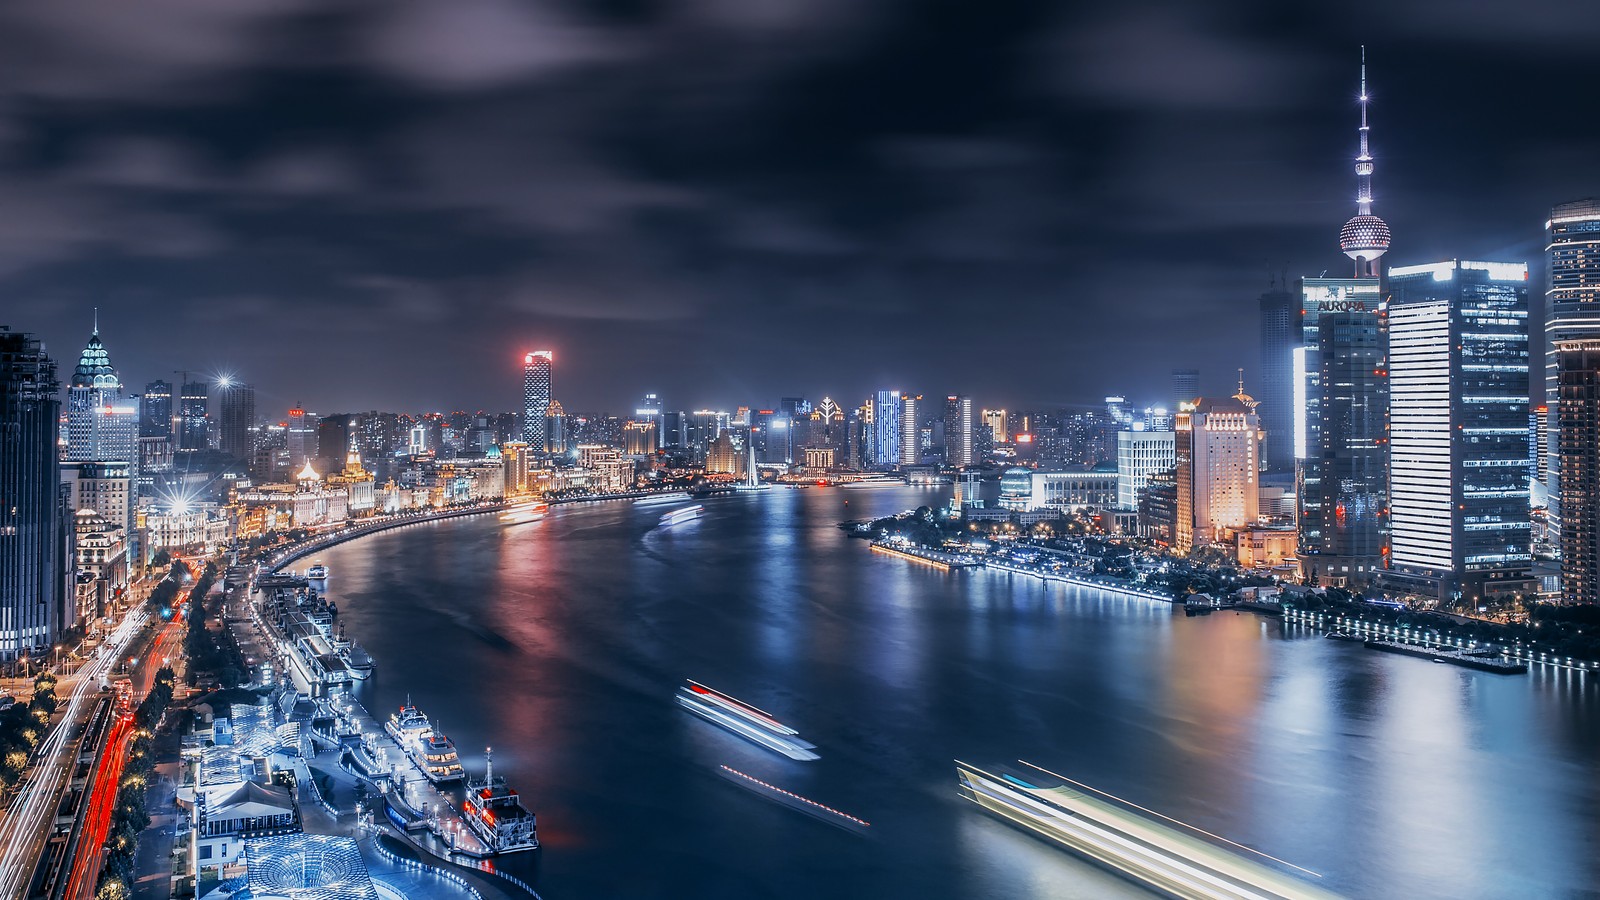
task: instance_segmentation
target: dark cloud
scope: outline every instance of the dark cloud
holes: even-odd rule
[[[1333,237],[1353,208],[1356,47],[1370,47],[1379,212],[1395,227],[1397,263],[1447,256],[1539,257],[1543,216],[1553,202],[1599,192],[1600,122],[1559,88],[1600,78],[1600,15],[1587,5],[1552,0],[1326,7],[1275,3],[971,4],[813,0],[317,2],[302,0],[15,0],[0,7],[0,322],[42,333],[63,359],[76,355],[96,305],[115,361],[134,384],[180,369],[232,371],[258,384],[264,404],[301,402],[316,408],[515,407],[515,360],[532,345],[558,350],[557,394],[569,408],[625,408],[638,392],[660,390],[677,406],[759,404],[793,392],[850,399],[874,386],[973,393],[984,404],[1084,402],[1114,391],[1160,401],[1169,368],[1200,366],[1208,388],[1231,386],[1234,368],[1255,366],[1255,300],[1272,272],[1344,271]]]

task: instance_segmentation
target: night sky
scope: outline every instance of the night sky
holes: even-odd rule
[[[133,389],[177,369],[232,373],[257,385],[259,410],[516,408],[521,350],[556,350],[555,396],[570,410],[625,410],[647,389],[677,408],[773,403],[782,394],[856,402],[875,386],[973,394],[980,406],[1026,407],[1092,401],[1111,391],[1165,402],[1172,367],[1200,367],[1203,389],[1231,388],[1234,367],[1257,365],[1257,299],[1271,272],[1345,274],[1335,235],[1354,210],[1358,45],[1368,45],[1377,211],[1394,229],[1391,265],[1459,257],[1529,260],[1542,295],[1542,225],[1553,203],[1600,193],[1600,5],[1582,0],[1094,3],[849,2],[845,0],[619,0],[590,4],[501,0],[9,0],[0,6],[0,324],[38,333],[68,369],[88,336],[95,305],[112,359]]]

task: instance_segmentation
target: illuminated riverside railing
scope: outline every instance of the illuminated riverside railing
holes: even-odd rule
[[[1437,647],[1459,653],[1490,650],[1494,645],[1440,634],[1437,629],[1390,625],[1347,617],[1287,608],[1284,612],[1285,620],[1306,627],[1322,631],[1348,631],[1364,638]],[[1518,643],[1508,647],[1500,644],[1499,657],[1524,663],[1563,668],[1583,673],[1600,669],[1600,662],[1589,661],[1523,648]]]

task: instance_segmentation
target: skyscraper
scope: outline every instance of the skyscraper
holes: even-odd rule
[[[658,395],[654,393],[646,393],[637,406],[635,413],[635,419],[639,421],[647,421],[655,423],[655,431],[658,438],[665,432],[664,406]]]
[[[57,449],[60,405],[57,396],[56,366],[35,338],[0,325],[0,497],[6,498],[0,505],[0,658],[13,659],[23,650],[48,647],[70,620],[73,607],[71,525],[62,503]]]
[[[1531,565],[1528,467],[1529,370],[1527,268],[1525,264],[1455,260],[1388,270],[1392,297],[1389,310],[1391,572],[1384,578],[1394,586],[1449,600],[1475,600],[1527,590]]]
[[[1387,388],[1382,364],[1382,286],[1376,263],[1391,246],[1389,226],[1372,213],[1373,158],[1370,153],[1366,77],[1363,49],[1360,98],[1361,120],[1355,169],[1358,181],[1357,212],[1340,230],[1339,248],[1354,261],[1354,278],[1303,277],[1299,317],[1300,346],[1293,353],[1294,416],[1292,445],[1296,466],[1298,546],[1302,576],[1337,584],[1365,580],[1382,557],[1384,504],[1373,496],[1383,492],[1383,462],[1375,455],[1386,440],[1384,413]],[[1375,363],[1368,369],[1356,371],[1357,361]],[[1322,334],[1335,321],[1340,323],[1334,334]],[[1334,427],[1338,433],[1324,436],[1323,427]]]
[[[1147,486],[1152,475],[1171,470],[1176,464],[1174,435],[1172,431],[1125,431],[1118,431],[1117,478],[1117,508],[1125,510],[1137,510],[1139,496]]]
[[[1600,603],[1600,339],[1560,339],[1553,344],[1557,365],[1559,447],[1552,468],[1560,469],[1560,482],[1565,493],[1560,509],[1562,518],[1561,591],[1563,601],[1591,604]]]
[[[299,471],[307,462],[316,458],[319,450],[317,442],[318,417],[297,405],[288,411],[286,437],[286,447],[288,459],[288,467],[290,471]],[[330,452],[339,452],[342,448],[330,448]],[[436,449],[431,444],[429,449]]]
[[[754,414],[754,423],[752,429],[752,439],[755,443],[758,461],[765,463],[787,464],[793,461],[793,447],[791,437],[791,424],[787,417],[776,410],[757,410]]]
[[[1301,345],[1300,308],[1294,294],[1284,285],[1276,283],[1259,298],[1260,322],[1260,405],[1258,415],[1266,435],[1263,454],[1268,471],[1289,472],[1294,468],[1294,426],[1295,408],[1294,359],[1295,349]]]
[[[548,441],[546,418],[552,395],[553,369],[553,350],[539,350],[525,354],[523,390],[525,406],[524,413],[524,439],[534,454],[547,453]]]
[[[559,401],[552,398],[548,407],[546,417],[546,451],[557,455],[566,454],[570,448],[570,443],[568,431],[568,420],[563,407]]]
[[[1547,449],[1560,446],[1557,361],[1555,346],[1556,341],[1600,338],[1600,199],[1588,198],[1560,204],[1554,207],[1547,223],[1548,287],[1545,304],[1547,345],[1543,405],[1547,407],[1548,422]],[[1561,493],[1560,467],[1546,462],[1536,465],[1546,472],[1548,537],[1554,547],[1559,548],[1562,517],[1560,510]]]
[[[1007,443],[1009,438],[1008,429],[1008,418],[1007,411],[1003,409],[990,410],[985,408],[982,413],[984,423],[990,430],[994,445]]]
[[[169,382],[158,380],[146,384],[141,400],[140,421],[140,437],[164,437],[170,442],[173,436],[173,417],[172,413],[173,385]]]
[[[122,386],[96,327],[85,347],[73,375],[68,396],[68,442],[66,458],[70,461],[116,460],[137,463],[138,405],[124,396]]]
[[[1238,396],[1221,399],[1197,398],[1181,407],[1176,419],[1174,436],[1178,511],[1173,546],[1177,553],[1186,554],[1196,547],[1222,542],[1228,531],[1256,524],[1259,512],[1258,456],[1259,422],[1253,410],[1254,400],[1241,391]]]
[[[873,465],[893,467],[901,462],[901,420],[904,408],[900,391],[879,390],[869,401],[868,410],[871,419],[867,422],[871,448],[870,460]]]
[[[1322,395],[1318,408],[1318,446],[1311,449],[1321,496],[1307,507],[1315,510],[1318,520],[1301,522],[1301,572],[1313,583],[1341,586],[1368,582],[1384,567],[1388,480],[1386,338],[1382,313],[1353,311],[1326,314],[1318,321]]]
[[[253,386],[230,378],[220,378],[217,383],[218,419],[218,448],[221,452],[239,460],[251,461],[254,451],[254,436],[253,429],[256,423],[255,395]]]
[[[945,454],[947,464],[956,467],[966,467],[975,464],[974,447],[974,412],[971,398],[966,396],[950,395],[946,400],[944,419]]]
[[[203,381],[185,381],[181,384],[177,422],[178,438],[178,450],[204,450],[210,447],[210,423],[208,411],[209,384]]]
[[[915,465],[921,460],[921,433],[918,417],[918,407],[922,399],[920,395],[914,396],[904,392],[900,396],[899,441],[899,465]]]
[[[1172,371],[1173,400],[1172,409],[1178,409],[1183,404],[1192,403],[1200,396],[1199,379],[1199,372],[1195,369],[1177,369]]]

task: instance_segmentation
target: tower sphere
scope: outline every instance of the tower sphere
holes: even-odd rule
[[[1381,218],[1370,214],[1360,214],[1347,221],[1340,231],[1339,241],[1342,251],[1353,260],[1375,260],[1380,257],[1389,249],[1391,242],[1391,234],[1388,226]]]

